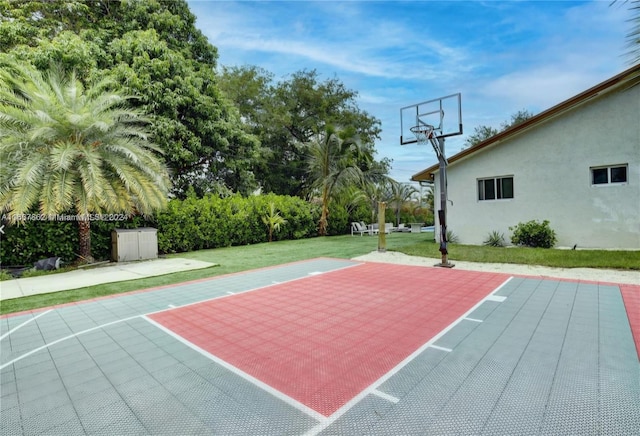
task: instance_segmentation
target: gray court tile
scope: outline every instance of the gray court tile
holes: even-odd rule
[[[22,429],[22,421],[19,408],[16,406],[10,407],[6,407],[3,403],[0,418],[0,434],[5,435],[18,435],[23,434]]]
[[[452,349],[454,348],[478,327],[479,323],[474,321],[462,320],[457,324],[443,336],[437,340],[434,344],[441,347]]]
[[[414,388],[416,384],[422,380],[428,374],[446,357],[448,353],[444,351],[432,348],[427,348],[404,366],[395,374],[383,383],[378,389],[395,397],[401,398]]]
[[[387,400],[371,394],[366,396],[364,399],[335,421],[331,426],[319,433],[324,436],[337,435],[363,435],[372,434],[374,426],[380,422],[385,416],[388,410],[392,408],[394,403]]]
[[[86,382],[70,386],[67,386],[67,393],[74,403],[81,402],[84,398],[89,397],[112,387],[111,383],[105,377],[97,377]]]
[[[79,418],[86,433],[91,434],[102,431],[103,428],[112,427],[121,421],[127,423],[127,427],[134,423],[139,422],[135,416],[134,412],[129,408],[127,404],[122,401],[109,402],[105,402],[102,407],[91,410],[86,410],[78,411]],[[128,432],[122,434],[130,434]]]
[[[61,424],[65,424],[64,428],[68,422],[77,422],[77,416],[73,407],[69,404],[65,404],[65,405],[49,410],[41,414],[22,420],[24,434],[31,434],[48,433]]]

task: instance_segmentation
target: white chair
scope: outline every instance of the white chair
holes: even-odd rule
[[[354,233],[360,233],[361,237],[364,233],[368,233],[369,231],[362,223],[358,222],[352,222],[351,225],[351,234],[353,237]]]

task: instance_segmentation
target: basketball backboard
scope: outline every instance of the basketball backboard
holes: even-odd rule
[[[433,125],[435,137],[447,137],[463,134],[461,110],[461,94],[458,93],[450,95],[430,100],[401,108],[400,112],[401,132],[400,141],[401,145],[410,144],[418,142],[416,136],[412,133],[410,129],[415,126]]]

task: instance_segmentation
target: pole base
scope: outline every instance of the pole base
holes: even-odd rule
[[[452,268],[456,265],[448,262],[446,263],[439,263],[434,265],[435,267]]]

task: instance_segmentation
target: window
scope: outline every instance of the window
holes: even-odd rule
[[[509,199],[514,197],[514,187],[513,176],[508,177],[492,178],[478,180],[478,199],[482,200]]]
[[[601,185],[615,183],[627,183],[627,164],[622,165],[617,165],[602,167],[591,167],[591,179],[592,185]]]

